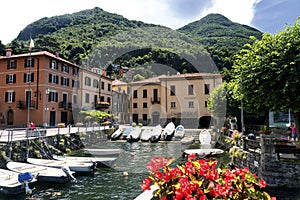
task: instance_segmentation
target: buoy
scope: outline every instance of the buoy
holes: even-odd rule
[[[123,172],[123,176],[127,177],[128,176],[128,172]]]

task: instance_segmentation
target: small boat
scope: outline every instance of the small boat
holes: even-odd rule
[[[169,122],[166,126],[163,131],[163,134],[162,134],[165,141],[170,141],[172,138],[174,134],[175,128],[175,126],[173,122]]]
[[[141,130],[141,128],[139,127],[134,128],[127,136],[126,139],[128,142],[136,142],[140,140]]]
[[[188,145],[194,143],[195,139],[195,137],[193,136],[186,136],[184,137],[180,140],[181,144],[186,145]]]
[[[0,169],[0,194],[13,195],[24,193],[30,194],[32,192],[30,188],[31,187],[37,182],[37,180],[32,174],[28,172],[24,173],[19,173],[12,171],[4,169]]]
[[[202,129],[200,133],[199,134],[199,141],[201,145],[210,145],[211,143],[211,134],[209,130],[205,129],[203,131]]]
[[[91,163],[89,162],[95,163],[97,168],[104,167],[112,167],[115,165],[116,161],[117,158],[113,157],[80,157],[68,156],[64,156],[52,155],[52,156],[55,160],[70,161],[84,163]]]
[[[123,132],[122,129],[121,130],[120,128],[116,130],[111,136],[111,140],[113,141],[118,140],[121,136]]]
[[[162,127],[159,125],[157,125],[152,131],[152,136],[150,138],[150,142],[153,143],[157,142],[161,139]]]
[[[143,130],[141,134],[140,140],[144,142],[148,142],[150,139],[152,135],[152,130],[149,128],[147,128]]]
[[[67,171],[66,167],[64,169],[66,170],[49,167],[48,167],[37,165],[26,163],[10,161],[6,164],[7,169],[14,171],[18,173],[24,173],[28,172],[32,173],[33,177],[34,175],[38,181],[45,182],[65,183],[71,181],[69,180],[76,179],[72,176],[76,172]]]
[[[122,134],[122,139],[126,139],[129,134],[133,131],[133,127],[128,127],[130,128],[126,128]]]
[[[31,158],[27,158],[27,162],[31,164],[43,166],[57,168],[68,167],[71,171],[78,172],[90,172],[94,171],[95,167],[95,164],[91,162],[87,163],[83,163],[71,161],[64,160],[66,161],[58,160],[43,159]]]
[[[185,129],[183,125],[178,125],[175,129],[174,138],[178,139],[182,139],[184,137],[185,133]]]
[[[121,152],[121,150],[119,149],[86,149],[88,148],[84,149],[84,153],[87,155],[93,155],[94,157],[109,156],[118,156]]]
[[[189,154],[197,154],[199,156],[204,157],[208,155],[213,155],[222,154],[225,152],[221,149],[188,149],[184,151],[184,153]]]

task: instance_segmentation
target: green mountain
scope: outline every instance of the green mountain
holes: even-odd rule
[[[239,50],[247,43],[251,43],[250,35],[260,39],[262,36],[262,32],[252,27],[233,22],[228,19],[222,15],[218,14],[210,14],[205,17],[197,21],[188,24],[177,30],[193,38],[201,43],[210,53],[213,59],[220,70],[224,68],[230,69],[232,65],[232,56]]]
[[[232,57],[235,52],[243,47],[244,44],[251,43],[250,36],[254,36],[260,38],[262,33],[251,27],[232,22],[222,15],[216,14],[211,14],[199,20],[189,24],[177,30],[173,30],[169,28],[157,25],[144,23],[140,21],[129,20],[119,15],[110,13],[96,7],[96,8],[65,15],[55,16],[48,18],[43,18],[28,25],[21,31],[16,39],[11,42],[8,47],[12,48],[15,54],[28,51],[29,38],[32,37],[35,43],[34,51],[46,50],[52,52],[59,52],[60,57],[73,61],[84,66],[92,66],[107,69],[108,73],[118,74],[120,68],[134,68],[132,76],[139,74],[139,78],[146,78],[155,74],[180,72],[180,73],[201,71],[202,72],[221,70],[225,68],[230,69],[232,65]]]

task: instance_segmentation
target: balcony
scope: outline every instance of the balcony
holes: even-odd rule
[[[156,98],[151,98],[151,103],[154,104],[160,104],[160,97]]]
[[[66,109],[64,110],[68,109],[72,109],[72,103],[70,102],[66,102],[63,101],[59,102],[59,108]]]
[[[17,108],[22,109],[28,109],[28,104],[30,109],[34,109],[36,106],[36,102],[35,101],[31,101],[28,103],[25,101],[17,101]]]
[[[109,108],[110,104],[109,102],[99,102],[97,103],[95,108],[98,110],[104,110]]]

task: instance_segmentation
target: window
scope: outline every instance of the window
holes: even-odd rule
[[[108,91],[111,91],[111,85],[112,84],[108,83]]]
[[[15,92],[13,91],[7,91],[5,94],[5,102],[6,102],[10,103],[15,101]]]
[[[77,95],[73,95],[73,104],[77,104]]]
[[[133,103],[133,108],[138,108],[138,104],[137,103]]]
[[[143,104],[143,108],[147,108],[147,103],[145,101]]]
[[[64,77],[61,77],[61,85],[65,86],[69,86],[69,79]]]
[[[69,66],[65,64],[62,64],[62,72],[69,73]]]
[[[208,102],[206,100],[205,102],[205,106],[207,109],[208,105]]]
[[[24,66],[26,68],[30,68],[34,67],[34,59],[32,58],[30,59],[25,59]]]
[[[91,96],[87,93],[85,93],[85,103],[89,103],[90,102],[89,98]]]
[[[170,96],[175,96],[175,85],[171,85],[170,88]]]
[[[50,68],[56,70],[58,70],[58,63],[54,60],[50,60]]]
[[[171,102],[171,108],[176,108],[176,102]]]
[[[147,98],[147,90],[145,90],[147,89],[143,90],[143,98]]]
[[[205,91],[205,94],[209,94],[210,92],[210,84],[206,84],[204,85],[205,89],[204,87]]]
[[[147,114],[143,114],[143,121],[147,121]]]
[[[99,80],[94,79],[93,82],[93,87],[95,88],[99,88],[98,81]]]
[[[104,87],[104,82],[101,82],[101,89],[104,90],[105,86]]]
[[[107,102],[111,103],[111,98],[109,97],[107,97]]]
[[[49,74],[49,83],[53,83],[58,84],[58,75],[53,74]]]
[[[194,108],[194,102],[192,101],[190,102],[188,102],[188,107],[190,108]]]
[[[85,85],[87,86],[91,86],[91,79],[89,77],[85,77]]]
[[[101,96],[100,99],[101,102],[104,102],[104,96]]]
[[[77,80],[72,80],[72,87],[77,88],[79,88],[79,81]]]
[[[138,95],[137,90],[134,90],[133,93],[133,98],[138,98]]]
[[[15,60],[8,60],[7,63],[7,69],[16,69],[17,63],[17,61]]]
[[[34,82],[34,73],[25,73],[24,76],[24,81],[25,83]]]
[[[6,75],[6,83],[16,83],[16,74],[8,74],[10,75]]]
[[[73,68],[73,75],[76,76],[78,75],[78,68]]]
[[[51,102],[58,102],[58,93],[54,91],[51,91],[48,96],[48,101]]]
[[[194,89],[193,85],[188,85],[188,95],[193,95],[194,93],[194,92],[193,89],[194,91],[193,87]]]

